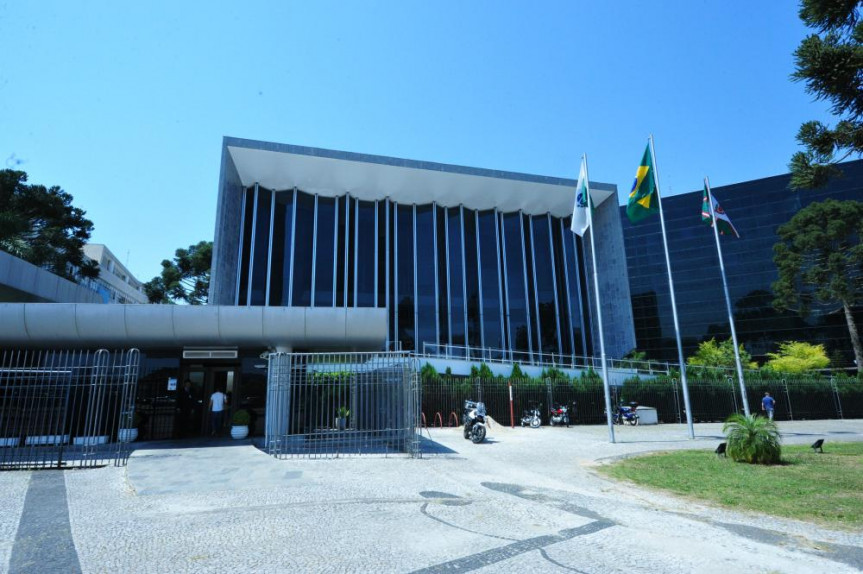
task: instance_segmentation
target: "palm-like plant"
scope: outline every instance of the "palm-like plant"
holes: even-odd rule
[[[745,416],[738,414],[733,414],[728,418],[723,427],[723,431],[727,438],[727,453],[735,461],[756,464],[778,464],[781,460],[781,449],[779,432],[775,423],[767,418],[756,416]]]

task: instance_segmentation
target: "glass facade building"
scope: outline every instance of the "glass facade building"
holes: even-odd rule
[[[388,346],[442,357],[494,359],[524,363],[568,362],[575,357],[593,356],[597,327],[589,310],[592,294],[591,265],[584,257],[586,243],[569,230],[576,184],[574,180],[225,137],[223,147],[209,299],[210,305],[347,309],[378,308],[387,310]],[[612,295],[602,300],[607,332],[620,335],[606,338],[609,356],[620,356],[634,346],[622,233],[617,211],[615,186],[592,181],[591,193],[596,204],[597,256],[621,264],[600,274],[600,288]]]
[[[585,325],[588,318],[583,306],[586,287],[582,240],[569,231],[569,219],[546,214],[470,209],[466,207],[399,203],[388,198],[370,201],[344,195],[329,197],[297,189],[272,190],[257,184],[243,188],[236,286],[232,304],[252,306],[338,307],[382,307],[389,310],[389,339],[405,349],[423,351],[446,345],[450,354],[465,356],[468,347],[482,349],[494,356],[527,362],[540,353],[583,356],[591,354]]]
[[[791,340],[823,343],[836,366],[851,366],[853,355],[844,315],[836,308],[817,308],[805,319],[794,312],[773,309],[771,284],[778,278],[772,255],[777,228],[809,203],[830,198],[838,200],[863,200],[863,160],[843,164],[844,176],[834,180],[824,189],[793,192],[788,188],[790,176],[785,175],[714,188],[713,193],[740,233],[740,238],[720,236],[739,342],[757,359],[777,350],[777,342]],[[711,338],[726,339],[730,333],[713,232],[701,219],[702,190],[663,199],[669,250],[684,349],[687,356],[695,351],[699,342]],[[677,354],[664,255],[658,216],[634,225],[628,222],[623,206],[620,213],[623,225],[637,346],[654,358],[677,361]],[[863,309],[857,309],[857,325],[863,321]]]

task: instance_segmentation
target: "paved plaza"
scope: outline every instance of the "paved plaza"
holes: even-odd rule
[[[713,449],[721,438],[720,424],[696,424],[696,440],[687,440],[685,425],[666,425],[616,428],[618,444],[609,444],[606,427],[524,429],[493,426],[486,443],[475,445],[463,439],[458,429],[434,429],[424,433],[424,458],[368,456],[323,460],[275,460],[249,444],[140,444],[126,466],[84,470],[0,473],[0,571],[22,572],[536,572],[739,572],[830,573],[859,572],[863,567],[863,537],[860,532],[831,530],[806,523],[720,509],[607,480],[596,473],[596,466],[614,458],[643,452],[685,448]],[[863,421],[779,422],[786,444],[810,443],[818,437],[831,441],[863,441]]]

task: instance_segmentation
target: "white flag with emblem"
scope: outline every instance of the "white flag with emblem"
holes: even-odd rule
[[[583,236],[589,225],[587,209],[588,209],[589,186],[586,174],[586,166],[583,157],[576,190],[576,195],[571,225],[571,230],[579,236]]]

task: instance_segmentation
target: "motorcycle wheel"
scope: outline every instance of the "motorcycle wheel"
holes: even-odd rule
[[[634,426],[638,425],[639,420],[637,416],[633,416],[629,421],[630,425]]]
[[[470,439],[474,444],[478,444],[484,440],[486,436],[486,430],[484,426],[480,425],[476,425],[472,430],[470,435]]]
[[[535,417],[531,419],[530,423],[530,427],[536,429],[534,428],[539,428],[541,425],[541,421],[539,417]]]
[[[549,422],[550,426],[555,426],[555,422],[554,418],[550,418]]]
[[[471,430],[470,426],[466,425],[465,425],[463,429],[463,433],[464,439],[468,439],[470,438]]]

